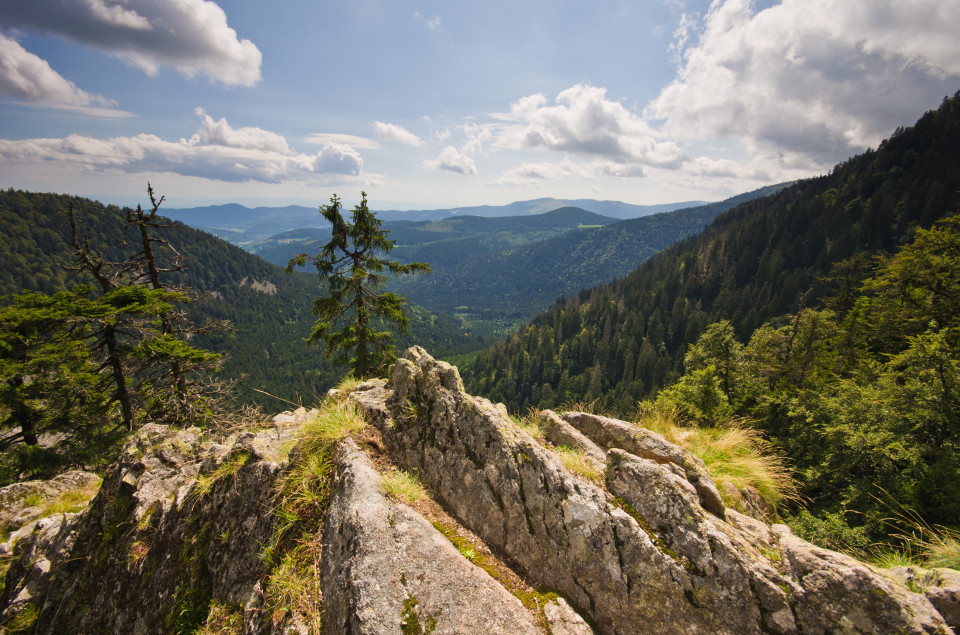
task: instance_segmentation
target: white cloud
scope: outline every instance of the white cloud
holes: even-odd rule
[[[413,15],[416,19],[421,21],[431,30],[436,30],[442,27],[441,18],[437,16],[430,18],[425,17],[418,11]]]
[[[413,147],[420,147],[424,144],[422,139],[401,126],[377,121],[373,125],[378,138],[383,141],[392,142]]]
[[[749,0],[715,0],[706,16],[698,42],[685,50],[677,79],[663,89],[644,114],[649,118],[664,119],[665,131],[679,138],[725,137],[742,139],[749,151],[785,154],[788,161],[805,162],[809,168],[826,166],[877,143],[898,125],[908,124],[943,97],[954,92],[960,77],[960,3],[937,0],[785,0],[777,5],[755,13]],[[682,47],[690,32],[690,24],[680,24],[676,46]]]
[[[363,160],[359,153],[349,145],[328,143],[313,155],[294,152],[281,135],[255,127],[232,128],[225,119],[216,120],[199,110],[202,121],[199,128],[189,139],[166,141],[154,135],[142,134],[132,137],[97,138],[75,134],[62,139],[48,138],[18,140],[0,139],[0,161],[16,164],[58,164],[62,166],[74,166],[92,173],[117,172],[129,174],[165,172],[229,182],[252,181],[266,183],[294,182],[315,183],[362,178]]]
[[[468,155],[475,155],[480,154],[483,150],[483,144],[492,139],[493,134],[490,127],[477,124],[467,124],[462,127],[463,132],[467,137],[467,141],[461,151]]]
[[[92,15],[105,23],[124,28],[147,31],[151,29],[150,24],[145,17],[139,14],[134,10],[127,9],[119,4],[112,4],[108,6],[104,0],[85,0]]]
[[[577,84],[559,93],[554,106],[549,106],[546,96],[538,94],[522,98],[512,105],[509,114],[494,115],[506,123],[497,130],[497,145],[516,149],[538,148],[597,157],[616,162],[666,167],[678,167],[685,159],[685,153],[672,141],[664,140],[640,117],[632,113],[620,104],[606,99],[606,89],[582,84]]]
[[[189,144],[194,145],[205,145],[254,150],[284,154],[292,154],[284,136],[256,127],[246,127],[235,129],[230,126],[224,117],[216,121],[202,110],[198,108],[195,113],[203,119],[200,129],[191,138]]]
[[[116,102],[107,98],[84,91],[52,69],[46,61],[24,49],[19,43],[12,39],[0,34],[0,97],[29,101],[43,106],[74,111],[90,115],[105,117],[127,117],[129,113],[116,109]]]
[[[380,145],[377,141],[369,138],[355,135],[336,133],[315,133],[307,136],[303,140],[308,143],[324,145],[331,144],[347,145],[357,149],[379,149]]]
[[[249,39],[240,39],[235,30],[228,26],[226,14],[214,1],[202,0],[0,0],[0,25],[55,35],[97,49],[106,51],[136,66],[149,75],[156,74],[161,66],[170,66],[189,78],[203,74],[214,81],[229,85],[252,86],[260,80],[261,51]]]
[[[572,180],[593,180],[610,177],[639,177],[645,175],[643,167],[635,164],[625,164],[603,159],[596,159],[586,162],[577,162],[565,158],[559,162],[553,162],[525,163],[514,167],[507,171],[496,181],[496,185],[513,186],[525,186],[543,180],[557,181]]]
[[[452,146],[446,146],[440,153],[437,159],[424,162],[424,167],[429,169],[450,171],[466,175],[476,175],[478,171],[475,163],[472,157]]]

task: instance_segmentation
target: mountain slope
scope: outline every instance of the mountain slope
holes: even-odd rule
[[[434,221],[384,221],[381,228],[390,232],[389,238],[397,243],[391,257],[401,262],[428,261],[436,268],[442,268],[471,257],[505,247],[537,242],[587,226],[592,227],[615,223],[616,219],[602,216],[577,208],[567,207],[532,216],[493,217],[461,216]],[[291,258],[300,253],[318,253],[331,236],[329,225],[320,214],[314,213],[326,226],[319,228],[297,228],[245,246],[247,250],[259,255],[268,261],[284,267]]]
[[[197,344],[228,355],[222,374],[231,378],[247,377],[239,387],[243,399],[263,399],[256,388],[290,401],[309,400],[325,391],[342,376],[346,370],[329,364],[319,348],[304,343],[315,317],[311,313],[312,300],[319,292],[317,277],[305,273],[287,274],[280,268],[207,233],[177,223],[163,234],[185,257],[186,271],[177,280],[208,296],[189,308],[197,316],[231,320],[234,330],[195,339]],[[66,289],[79,282],[89,282],[67,269],[74,262],[66,210],[72,204],[82,232],[88,236],[91,245],[113,261],[125,258],[128,252],[118,241],[125,235],[123,210],[78,197],[10,190],[0,191],[0,296],[27,290],[50,292]],[[413,306],[410,334],[401,343],[431,341],[438,351],[458,350],[479,344],[465,335],[454,318],[433,315]]]
[[[829,175],[802,181],[773,196],[748,202],[718,217],[704,232],[674,245],[617,282],[584,291],[534,318],[521,332],[477,356],[476,363],[463,369],[468,388],[518,410],[534,405],[550,405],[577,400],[594,401],[607,410],[624,412],[678,376],[686,346],[697,338],[709,323],[728,318],[742,339],[770,318],[797,310],[802,303],[813,307],[829,290],[821,280],[834,263],[854,255],[889,251],[908,240],[914,227],[929,227],[935,220],[958,209],[960,195],[960,93],[920,119],[913,128],[899,130],[877,148],[837,165]]]
[[[456,242],[439,245],[425,245],[420,249],[397,249],[396,253],[406,260],[428,259],[434,267],[434,275],[413,280],[401,280],[395,286],[413,301],[432,310],[447,312],[455,311],[474,319],[505,321],[524,319],[553,302],[556,298],[622,276],[654,253],[676,241],[697,232],[718,214],[745,200],[777,191],[784,186],[779,184],[717,203],[580,229],[542,240],[511,245],[506,243],[498,249],[477,253]]]

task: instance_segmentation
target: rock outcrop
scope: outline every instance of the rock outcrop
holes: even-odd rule
[[[262,546],[270,536],[275,518],[269,513],[273,486],[281,467],[277,461],[294,442],[301,422],[240,434],[225,445],[205,441],[198,429],[175,431],[163,426],[147,424],[126,445],[119,460],[106,474],[99,492],[82,514],[57,514],[41,521],[34,532],[16,542],[2,600],[1,624],[27,610],[34,616],[33,633],[157,633],[177,631],[181,625],[195,621],[213,599],[235,606],[255,606],[259,598],[258,585],[267,570],[261,558]]]
[[[726,508],[700,460],[650,432],[622,422],[582,413],[568,413],[562,418],[601,448],[606,448],[606,490],[568,470],[559,458],[512,423],[503,407],[465,393],[456,369],[413,347],[396,364],[387,383],[370,384],[351,395],[382,432],[384,443],[400,466],[417,472],[442,505],[455,517],[521,570],[536,585],[553,589],[589,618],[597,631],[605,633],[784,633],[873,632],[950,633],[942,617],[925,597],[895,583],[853,559],[814,547],[792,535],[785,526],[770,527]]]
[[[485,572],[471,563],[433,526],[408,506],[387,500],[380,487],[380,477],[368,457],[352,441],[348,440],[341,445],[335,458],[337,466],[334,494],[324,522],[324,555],[322,569],[324,596],[324,621],[328,632],[365,634],[398,633],[415,621],[436,634],[471,632],[508,635],[539,632],[533,617],[520,602]]]
[[[320,590],[308,600],[321,612],[326,633],[545,633],[579,635],[594,633],[950,633],[959,609],[954,572],[880,573],[854,559],[807,544],[781,525],[771,525],[725,506],[703,463],[689,452],[629,423],[583,413],[540,413],[541,443],[512,422],[503,406],[465,393],[457,370],[414,346],[396,363],[388,380],[371,380],[333,398],[355,404],[371,427],[339,443],[329,456],[321,521],[297,540],[321,545],[311,570]],[[213,604],[231,607],[238,620],[230,633],[310,633],[311,625],[291,607],[279,609],[266,601],[277,574],[263,549],[281,523],[278,484],[309,452],[296,446],[311,415],[301,411],[276,418],[272,427],[216,441],[196,431],[147,426],[136,435],[104,479],[100,492],[82,513],[50,516],[17,541],[3,599],[1,621],[31,614],[35,632],[183,632],[203,622]],[[398,468],[417,475],[430,495],[429,503],[402,502],[386,493],[384,474]],[[569,468],[560,445],[586,460],[590,473]]]

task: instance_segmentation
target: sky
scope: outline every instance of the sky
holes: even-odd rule
[[[235,202],[248,205],[325,204],[334,193],[350,204],[365,190],[372,209],[420,209],[506,203],[543,197],[618,200],[635,204],[721,199],[765,185],[825,173],[835,164],[876,144],[960,90],[960,0],[487,0],[483,2],[383,0],[0,0],[0,187],[76,194],[123,205],[144,202],[147,181],[175,208]]]

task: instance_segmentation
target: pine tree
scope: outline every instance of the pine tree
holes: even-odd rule
[[[354,207],[349,223],[342,217],[340,199],[334,194],[329,205],[321,206],[319,212],[332,224],[332,238],[315,257],[303,253],[289,261],[287,271],[310,264],[315,266],[321,281],[326,282],[328,295],[317,297],[312,310],[317,318],[308,340],[324,342],[327,356],[340,364],[349,364],[356,377],[367,377],[381,370],[395,358],[394,339],[390,332],[377,330],[378,321],[392,323],[400,333],[406,332],[410,320],[404,312],[405,298],[384,289],[391,276],[415,273],[429,273],[432,269],[425,263],[398,264],[380,256],[393,249],[395,242],[388,239],[389,231],[380,229],[381,221],[368,207],[365,192],[361,192],[361,203]]]

